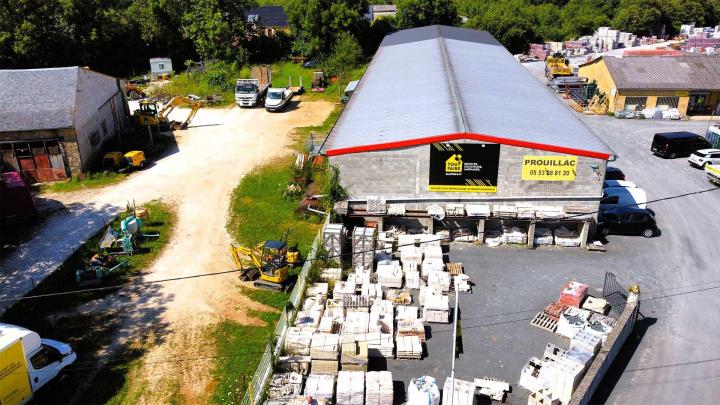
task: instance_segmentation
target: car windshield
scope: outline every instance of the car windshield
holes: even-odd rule
[[[242,84],[237,84],[235,92],[238,93],[252,93],[255,91],[255,87],[253,84],[245,83],[240,83]]]
[[[280,92],[272,92],[267,94],[269,95],[267,97],[270,99],[272,99],[277,100],[282,98],[280,97],[282,97]]]

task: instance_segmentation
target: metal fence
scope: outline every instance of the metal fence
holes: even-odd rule
[[[306,279],[317,253],[317,247],[320,245],[323,233],[321,229],[314,241],[310,252],[307,257],[299,275],[296,283],[289,297],[289,303],[292,305],[285,308],[275,328],[274,335],[277,339],[274,343],[268,343],[260,360],[258,366],[254,375],[241,402],[242,405],[253,405],[259,403],[262,399],[266,385],[272,373],[274,365],[274,359],[279,355],[284,343],[287,330],[290,325],[290,321],[294,319],[298,309],[305,290],[306,283]],[[323,225],[323,230],[329,221],[329,215]]]

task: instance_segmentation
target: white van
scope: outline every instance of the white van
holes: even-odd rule
[[[643,189],[635,187],[611,187],[603,190],[603,196],[600,202],[600,210],[608,210],[621,207],[634,208],[646,208],[647,196]]]

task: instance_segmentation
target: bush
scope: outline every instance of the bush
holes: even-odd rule
[[[325,63],[325,68],[330,76],[337,76],[342,82],[352,69],[356,67],[362,63],[362,49],[354,36],[344,32],[339,34],[332,53]]]

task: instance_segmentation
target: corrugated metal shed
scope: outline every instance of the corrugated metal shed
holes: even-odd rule
[[[648,89],[657,90],[720,90],[720,57],[712,56],[694,55],[696,56],[642,56],[622,58],[611,57],[603,58],[617,88],[621,90],[644,90]]]
[[[487,32],[443,26],[430,26],[400,31],[385,38],[342,115],[331,132],[326,145],[328,155],[387,149],[462,139],[470,139],[607,159],[613,152],[578,119],[575,114],[540,83],[503,47]]]
[[[84,113],[92,115],[106,101],[108,97],[118,91],[116,79],[112,77],[80,67],[9,70],[0,70],[0,132],[42,130],[74,128],[81,107],[85,108]],[[95,100],[99,96],[101,100]]]

